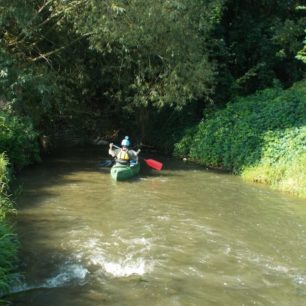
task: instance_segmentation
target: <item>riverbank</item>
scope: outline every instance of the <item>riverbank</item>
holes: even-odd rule
[[[263,90],[251,96],[238,98],[234,100],[223,109],[212,111],[196,126],[186,131],[184,136],[175,146],[175,155],[193,160],[209,167],[221,168],[239,175],[244,179],[248,181],[267,184],[274,189],[290,193],[306,199],[306,91],[305,80],[288,89],[274,88]]]

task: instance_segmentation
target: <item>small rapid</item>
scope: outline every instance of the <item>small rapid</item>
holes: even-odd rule
[[[83,285],[86,281],[86,277],[89,271],[81,265],[75,264],[71,264],[67,262],[58,268],[58,271],[56,275],[52,276],[44,281],[40,283],[34,284],[26,284],[23,278],[19,279],[17,284],[11,288],[11,293],[15,293],[28,291],[38,289],[42,289],[46,288],[48,289],[62,287],[68,287],[74,285]]]
[[[81,149],[51,157],[39,166],[24,171],[19,180],[24,189],[18,203],[18,215],[14,223],[21,241],[21,256],[20,272],[22,276],[11,289],[10,301],[15,305],[43,306],[140,305],[305,305],[306,291],[306,209],[305,202],[286,195],[274,192],[267,188],[243,183],[239,178],[224,173],[209,171],[197,166],[169,159],[164,160],[165,169],[159,172],[143,167],[140,176],[128,182],[113,182],[109,174],[109,168],[98,168],[100,153],[97,149],[85,150]]]

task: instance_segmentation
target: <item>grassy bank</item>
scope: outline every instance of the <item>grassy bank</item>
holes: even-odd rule
[[[39,147],[37,139],[37,135],[34,131],[29,119],[20,118],[6,114],[8,113],[0,112],[0,297],[8,291],[11,282],[14,277],[14,270],[16,266],[16,262],[18,247],[18,242],[11,226],[7,223],[7,216],[15,212],[13,206],[10,195],[9,187],[12,177],[13,170],[19,170],[28,165],[34,161],[39,159]]]
[[[278,88],[266,89],[254,95],[235,99],[223,109],[210,112],[199,125],[186,131],[185,135],[175,146],[175,155],[184,156],[208,166],[225,169],[241,175],[245,180],[268,184],[276,189],[285,191],[306,198],[306,84],[304,80],[296,84],[292,88],[285,90]]]

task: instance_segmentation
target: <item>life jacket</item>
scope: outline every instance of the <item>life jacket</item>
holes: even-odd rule
[[[130,160],[130,158],[128,153],[129,152],[121,149],[117,155],[117,162],[121,163],[122,164],[128,164]]]

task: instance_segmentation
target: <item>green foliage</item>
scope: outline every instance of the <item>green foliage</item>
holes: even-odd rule
[[[7,186],[9,177],[8,168],[9,163],[7,158],[3,152],[1,155],[0,153],[0,193],[5,193]]]
[[[15,116],[9,115],[3,112],[0,112],[0,153],[5,152],[8,157],[9,155],[10,163],[18,169],[30,164],[31,162],[39,160],[39,147],[38,143],[37,134],[34,130],[30,119],[24,118],[22,119]]]
[[[90,48],[97,50],[105,57],[111,60],[110,64],[106,63],[105,72],[102,79],[112,77],[112,89],[107,92],[115,102],[123,104],[126,110],[132,110],[136,106],[144,106],[153,105],[159,108],[165,106],[181,107],[194,99],[210,94],[213,80],[213,65],[209,62],[205,42],[212,27],[219,19],[222,1],[192,1],[188,0],[166,1],[105,1],[101,2],[92,0],[80,3],[66,14],[73,21],[77,32],[83,35],[89,35]]]
[[[269,162],[269,159],[264,158],[255,166],[251,166],[244,169],[242,173],[243,178],[248,181],[262,183],[270,185],[275,189],[285,191],[297,195],[306,199],[306,156],[305,152],[300,154],[296,154],[293,158],[289,159],[284,155],[277,160],[273,163]],[[292,151],[286,150],[290,154]],[[305,130],[304,133],[304,139],[305,137]]]
[[[177,110],[173,110],[170,108],[165,108],[161,110],[157,113],[150,114],[149,121],[146,125],[147,138],[143,137],[142,140],[144,143],[148,143],[166,154],[172,154],[175,143],[184,135],[186,135],[187,131],[194,131],[193,126],[196,126],[195,113],[194,115],[195,110],[189,106],[183,108],[184,117],[181,112]],[[187,134],[191,134],[191,132]]]
[[[82,123],[81,112],[88,111],[86,104],[95,92],[92,80],[95,67],[95,54],[89,51],[82,38],[74,32],[71,26],[64,17],[63,11],[59,10],[58,2],[62,1],[51,0],[45,1],[40,0],[34,1],[14,1],[2,0],[0,6],[0,108],[22,117],[27,116],[31,117],[34,127],[44,133],[52,133],[56,127],[62,128],[73,117],[75,122],[75,117],[80,118],[76,126],[81,127]],[[88,65],[88,54],[91,54],[91,63]]]
[[[7,186],[9,179],[8,161],[4,154],[0,154],[0,297],[4,293],[9,289],[9,285],[12,280],[13,263],[16,261],[17,246],[16,237],[12,233],[12,229],[5,223],[4,219],[7,214],[13,212],[12,204],[7,194]]]
[[[302,61],[306,64],[306,46],[305,44],[304,48],[303,48],[303,49],[299,51],[296,57],[298,59]],[[305,39],[304,42],[306,45],[306,40]]]
[[[271,1],[211,0],[140,1],[112,0],[103,1],[61,0],[12,1],[2,0],[0,6],[0,103],[8,110],[21,116],[30,116],[36,128],[45,133],[52,133],[56,128],[92,132],[106,127],[126,129],[130,125],[125,118],[138,118],[144,106],[150,113],[151,117],[158,116],[161,108],[182,109],[189,104],[200,105],[199,112],[214,99],[217,103],[237,94],[245,94],[279,81],[289,84],[303,75],[302,64],[294,58],[302,47],[303,33],[305,21],[304,11],[294,9],[299,2],[280,0]],[[136,122],[135,129],[143,123]],[[179,120],[184,120],[183,111]],[[151,123],[148,127],[150,133]]]
[[[42,117],[50,115],[54,108],[54,102],[56,102],[59,97],[59,90],[54,82],[56,78],[55,74],[47,71],[46,67],[29,65],[25,67],[20,67],[20,63],[15,59],[4,52],[1,53],[1,46],[0,48],[0,57],[2,54],[2,61],[0,58],[0,89],[3,94],[1,98],[4,109],[8,112],[15,113],[22,116],[30,116],[36,127],[41,127],[43,124]]]
[[[18,244],[15,235],[13,235],[10,227],[3,222],[3,220],[0,220],[0,296],[8,292],[9,286],[12,282],[14,276],[13,276],[12,272],[14,269],[14,265],[13,265],[16,261],[17,252]],[[0,200],[2,197],[0,194]]]
[[[245,0],[229,0],[224,4],[223,14],[220,25],[215,33],[215,40],[211,40],[214,53],[210,56],[217,61],[218,65],[217,71],[219,72],[216,96],[220,105],[238,95],[244,95],[253,93],[257,90],[273,86],[275,81],[280,82],[286,86],[290,86],[295,82],[303,78],[305,70],[302,64],[295,59],[296,54],[302,47],[306,20],[305,11],[296,9],[300,1],[275,0],[271,1],[261,0],[257,1]]]
[[[259,92],[253,96],[238,98],[230,103],[223,109],[209,114],[198,126],[195,135],[187,134],[176,146],[176,154],[182,156],[188,155],[191,159],[199,161],[205,165],[222,168],[240,173],[245,169],[256,168],[261,165],[270,165],[276,171],[281,169],[280,165],[286,165],[285,171],[289,173],[288,169],[289,165],[294,164],[298,167],[304,167],[296,160],[300,160],[301,156],[305,151],[306,147],[306,87],[304,81],[297,84],[290,89],[284,91],[280,88],[268,89]],[[276,178],[269,178],[278,181],[282,176],[282,170]],[[268,178],[263,180],[269,182]]]
[[[298,53],[296,57],[296,58],[300,60],[306,64],[306,38],[305,36],[304,42],[304,46]],[[306,12],[306,6],[300,6],[296,9]],[[306,34],[306,29],[304,25],[305,30],[304,31]]]
[[[185,157],[189,156],[191,147],[193,144],[194,135],[195,135],[197,131],[197,127],[193,127],[195,128],[186,129],[184,134],[180,140],[180,141],[175,144],[174,153],[175,156],[181,157]]]

